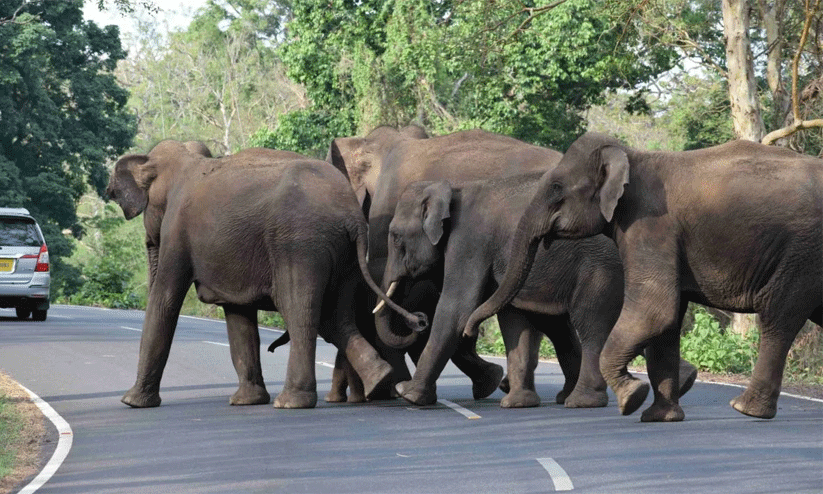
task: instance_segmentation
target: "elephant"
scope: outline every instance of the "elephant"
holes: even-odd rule
[[[278,408],[313,408],[317,401],[314,357],[317,334],[344,350],[350,362],[363,379],[367,395],[390,385],[391,367],[359,333],[354,323],[354,289],[363,279],[382,298],[388,300],[368,274],[366,262],[367,225],[355,196],[344,176],[326,162],[310,159],[292,152],[254,148],[221,158],[211,158],[186,143],[165,139],[145,154],[125,154],[115,163],[106,193],[121,206],[127,220],[143,213],[151,277],[135,384],[122,398],[123,403],[136,408],[160,406],[159,388],[184,296],[193,283],[200,301],[224,308],[232,361],[238,375],[239,387],[229,400],[232,405],[262,404],[271,402],[262,377],[257,310],[280,310],[292,338],[284,387],[273,403]],[[424,330],[426,321],[392,304],[412,324]]]
[[[471,182],[455,187],[447,181],[411,183],[401,196],[389,228],[388,257],[382,283],[404,283],[432,271],[441,273],[441,294],[433,318],[428,341],[421,355],[413,379],[397,384],[397,391],[403,398],[417,405],[436,403],[436,382],[450,355],[460,346],[464,323],[486,294],[491,293],[505,272],[516,225],[530,201],[542,175],[538,172],[505,178]],[[505,408],[538,406],[541,402],[533,383],[542,331],[554,342],[567,382],[555,401],[570,408],[607,406],[607,385],[599,370],[600,352],[621,311],[623,300],[623,267],[614,241],[602,235],[580,240],[558,240],[547,249],[537,248],[536,257],[526,281],[516,297],[497,313],[507,355],[508,390],[500,405]],[[579,337],[583,355],[573,347],[575,330]],[[388,323],[389,317],[377,318],[378,328]]]
[[[409,183],[421,180],[447,180],[455,184],[476,180],[514,175],[535,170],[544,171],[559,162],[561,153],[504,136],[480,130],[461,131],[442,136],[429,137],[421,127],[411,125],[399,130],[386,126],[377,127],[365,137],[338,137],[331,142],[327,159],[348,177],[362,204],[369,223],[369,265],[372,276],[379,283],[385,267],[389,224],[401,193]],[[473,344],[465,344],[452,357],[452,362],[473,381],[473,396],[477,399],[486,397],[496,390],[503,377],[502,368],[479,357]],[[402,353],[394,352],[390,348],[405,348],[415,362],[425,342],[417,340],[418,331],[402,337],[387,331],[377,337],[386,345],[379,350],[395,368],[397,382],[411,379]],[[424,312],[430,317],[434,312],[439,292],[431,281],[420,280],[415,284],[407,284],[405,292],[395,297],[403,307]]]
[[[703,149],[679,152],[655,152],[633,149],[606,135],[588,132],[573,143],[557,167],[543,176],[533,200],[520,220],[507,272],[497,291],[468,319],[465,330],[470,335],[485,315],[506,304],[527,278],[533,243],[607,233],[618,245],[625,272],[626,288],[624,308],[601,354],[601,372],[616,395],[621,413],[630,414],[642,406],[650,387],[627,372],[627,363],[644,348],[654,401],[641,415],[641,421],[681,421],[685,417],[677,394],[680,324],[689,301],[733,312],[759,314],[761,325],[759,351],[752,378],[744,392],[729,403],[736,410],[748,416],[768,419],[775,417],[787,352],[806,319],[823,324],[823,160],[784,149],[741,140]]]

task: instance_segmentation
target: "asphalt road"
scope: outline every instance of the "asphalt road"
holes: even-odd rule
[[[321,403],[311,410],[276,410],[272,406],[230,407],[227,400],[237,385],[229,354],[224,323],[181,317],[161,388],[162,406],[152,409],[129,409],[118,400],[134,381],[143,312],[52,306],[47,322],[16,321],[11,310],[0,310],[0,368],[46,401],[72,426],[74,443],[64,463],[38,493],[298,493],[534,493],[564,490],[604,493],[823,493],[823,403],[782,396],[775,420],[756,420],[736,413],[727,403],[741,391],[733,387],[698,383],[681,401],[687,416],[683,423],[640,424],[638,414],[620,417],[613,399],[606,409],[571,410],[552,403],[563,383],[558,365],[540,363],[536,386],[545,404],[533,409],[508,410],[499,408],[500,390],[486,400],[472,400],[470,382],[450,364],[438,382],[438,397],[449,402],[429,407],[413,407],[399,400],[355,405]],[[283,384],[288,346],[273,354],[263,353],[263,369],[269,391],[274,397]],[[317,352],[318,393],[321,398],[329,390],[334,348],[320,341]],[[264,349],[279,333],[262,329],[261,338]]]

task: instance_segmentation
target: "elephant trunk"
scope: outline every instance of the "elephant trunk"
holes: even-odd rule
[[[410,313],[392,301],[376,283],[371,276],[366,258],[367,244],[366,224],[362,220],[357,222],[357,226],[352,233],[356,244],[358,261],[361,272],[367,284],[372,290],[386,305],[403,318],[406,325],[412,329],[412,335],[404,337],[393,333],[385,327],[381,328],[381,324],[377,325],[378,337],[387,345],[394,348],[405,348],[415,341],[418,333],[427,329],[429,325],[427,316],[421,312]],[[384,313],[382,317],[389,318]]]
[[[538,229],[533,228],[531,218],[537,216],[530,214],[528,209],[519,222],[517,230],[513,239],[509,262],[504,276],[495,292],[471,314],[464,328],[463,335],[467,337],[477,337],[478,329],[481,322],[499,312],[504,306],[512,301],[524,284],[531,268],[540,242],[541,236]],[[547,239],[546,248],[549,241]]]

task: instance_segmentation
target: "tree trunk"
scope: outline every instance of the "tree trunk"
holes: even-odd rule
[[[765,130],[758,101],[749,33],[750,20],[749,9],[749,2],[745,0],[722,0],[722,8],[726,46],[726,59],[728,70],[728,79],[732,118],[735,132],[738,138],[751,140],[759,142],[765,134]]]
[[[731,111],[735,133],[738,138],[759,142],[765,134],[765,130],[758,101],[757,88],[754,74],[753,59],[749,35],[750,19],[750,6],[748,0],[722,0],[722,9],[726,47],[726,59],[728,70],[728,80]],[[757,323],[753,316],[748,314],[734,314],[730,328],[733,333],[744,334]]]
[[[767,81],[772,95],[774,110],[774,116],[771,123],[771,128],[780,128],[792,123],[790,96],[782,77],[783,71],[783,51],[786,43],[783,33],[782,19],[785,13],[785,0],[776,0],[771,5],[764,0],[759,0],[761,14],[765,30],[768,49],[767,56]]]

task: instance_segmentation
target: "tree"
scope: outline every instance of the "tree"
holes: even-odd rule
[[[260,126],[274,124],[280,114],[306,105],[302,88],[288,80],[272,46],[282,34],[283,3],[256,0],[238,0],[222,2],[212,0],[199,10],[186,30],[180,32],[158,33],[145,24],[136,54],[121,65],[120,73],[122,82],[132,90],[132,103],[140,119],[140,142],[146,146],[162,138],[195,139],[206,141],[219,154],[229,153],[249,146],[249,135]]]
[[[0,199],[4,206],[23,206],[29,209],[42,225],[58,277],[62,258],[71,254],[71,245],[60,231],[67,229],[79,234],[75,205],[89,187],[102,195],[108,178],[105,163],[119,155],[130,146],[136,127],[134,118],[125,107],[128,93],[118,85],[112,73],[118,60],[125,58],[116,26],[98,27],[95,23],[82,21],[82,0],[53,2],[42,0],[22,1],[0,0],[0,97]]]
[[[606,89],[631,89],[671,66],[673,49],[644,45],[633,28],[630,36],[603,16],[598,3],[590,0],[566,0],[552,3],[543,9],[529,7],[519,1],[472,0],[432,2],[422,0],[360,1],[332,0],[309,0],[295,3],[286,39],[280,51],[290,77],[305,86],[318,121],[335,121],[334,129],[349,127],[356,132],[365,132],[380,124],[405,125],[414,120],[435,134],[480,127],[543,145],[564,149],[585,127],[580,112],[601,98]],[[284,129],[275,128],[271,133],[282,133]]]

